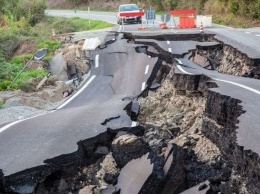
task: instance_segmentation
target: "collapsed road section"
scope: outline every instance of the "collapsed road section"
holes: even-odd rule
[[[139,126],[115,129],[107,127],[107,131],[93,137],[78,142],[78,150],[74,153],[62,155],[45,161],[46,165],[40,166],[7,176],[0,174],[1,188],[2,193],[77,193],[128,194],[141,193],[145,194],[196,193],[249,193],[255,194],[260,193],[260,162],[258,145],[259,137],[255,130],[259,126],[257,121],[252,122],[254,110],[249,109],[247,104],[252,103],[251,98],[247,99],[242,95],[236,95],[249,91],[230,85],[225,85],[216,79],[227,79],[229,75],[223,75],[214,71],[201,67],[201,63],[195,64],[200,57],[211,58],[209,50],[199,57],[201,41],[208,49],[220,49],[219,44],[210,44],[214,41],[214,35],[206,34],[176,35],[176,34],[145,37],[139,37],[125,32],[123,39],[127,39],[128,43],[136,44],[136,52],[143,53],[151,57],[159,57],[147,82],[146,87],[133,102],[128,105],[125,109],[131,119],[138,122]],[[240,140],[244,130],[252,143],[257,143],[256,147],[247,144]],[[178,46],[170,50],[164,47],[164,41],[173,41],[172,44]],[[119,117],[115,116],[103,121],[104,125]],[[241,77],[235,77],[242,80],[246,79],[245,83],[250,84],[252,79]],[[188,46],[177,41],[190,41]],[[242,117],[249,114],[252,118]],[[194,61],[188,59],[193,57],[195,51]],[[191,63],[185,62],[182,58],[186,59]],[[247,128],[243,127],[248,124]]]

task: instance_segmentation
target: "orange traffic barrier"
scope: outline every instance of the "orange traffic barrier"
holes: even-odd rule
[[[193,16],[188,17],[190,16],[181,16],[180,19],[180,28],[194,28],[195,26],[195,21]]]
[[[172,15],[195,15],[195,10],[173,10],[169,12],[171,16]]]
[[[179,23],[178,27],[181,28],[194,28],[196,27],[195,22],[195,17],[194,19],[195,11],[196,10],[172,10],[168,12],[170,13],[169,14],[174,16],[174,15],[178,17],[179,17]],[[172,29],[176,28],[177,26],[176,27],[172,27]]]

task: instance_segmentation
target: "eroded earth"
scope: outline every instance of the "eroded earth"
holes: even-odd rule
[[[96,105],[96,109],[103,108],[108,113],[96,124],[89,127],[103,126],[90,136],[82,136],[74,141],[75,151],[58,155],[51,158],[45,158],[44,162],[40,165],[7,174],[3,168],[0,178],[0,193],[79,193],[126,194],[142,193],[146,194],[203,193],[211,194],[216,193],[246,193],[255,194],[260,193],[260,186],[259,137],[257,115],[258,111],[250,107],[250,100],[245,97],[251,95],[256,99],[257,94],[248,94],[232,85],[227,85],[235,82],[245,84],[258,83],[260,72],[258,58],[253,58],[233,47],[217,39],[214,34],[201,33],[152,35],[147,36],[130,33],[109,32],[101,46],[90,54],[83,52],[84,60],[75,57],[80,50],[82,43],[73,38],[68,41],[79,46],[73,47],[71,51],[62,51],[63,59],[76,67],[78,72],[83,72],[83,80],[74,87],[75,92],[91,79],[93,74],[99,78],[100,88],[107,88],[99,91],[101,100],[109,102],[103,106]],[[105,59],[99,63],[104,69],[98,72],[95,54],[99,54],[105,56],[112,56],[115,63],[126,64],[119,66],[114,66]],[[145,68],[146,82],[140,87],[143,82],[138,80],[135,70],[139,65]],[[63,69],[66,73],[62,75],[59,79],[63,81],[69,80],[68,66]],[[65,115],[70,108],[73,114],[77,114],[69,103],[63,110]],[[79,110],[84,107],[95,109],[88,104],[75,104]],[[118,106],[125,114],[112,110],[112,106]],[[122,77],[129,80],[130,86],[125,86]],[[90,122],[86,119],[82,123],[83,127],[89,129],[83,123]],[[134,72],[130,76],[126,76],[126,72]],[[118,103],[114,104],[112,99],[117,99]],[[132,60],[132,64],[123,60]],[[170,50],[166,45],[173,45]],[[148,60],[151,68],[147,69]],[[130,93],[124,88],[130,88]],[[91,75],[85,78],[86,73]],[[259,107],[257,102],[254,107]],[[254,125],[248,124],[255,121]],[[106,84],[104,87],[101,82]]]

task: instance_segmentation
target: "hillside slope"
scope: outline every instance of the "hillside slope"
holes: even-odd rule
[[[86,10],[88,6],[93,10],[114,11],[117,9],[118,5],[125,3],[137,3],[140,7],[145,8],[153,7],[158,11],[167,11],[177,9],[195,9],[198,15],[199,14],[213,15],[213,19],[214,23],[222,24],[237,27],[243,27],[247,28],[260,26],[260,0],[195,0],[160,0],[162,1],[154,0],[142,0],[136,1],[130,0],[117,0],[119,1],[109,0],[105,1],[101,0],[91,0],[87,1],[83,0],[75,0],[71,1],[65,0],[60,0],[54,1],[50,0],[46,0],[48,8],[53,9],[61,8],[64,9],[81,9]]]

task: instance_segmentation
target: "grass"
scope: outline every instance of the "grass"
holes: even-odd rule
[[[16,82],[19,86],[21,84],[27,80],[31,78],[36,78],[38,77],[43,78],[46,74],[45,70],[43,69],[36,69],[32,70],[28,71],[28,70],[23,72],[17,80]]]
[[[3,31],[5,36],[0,38],[0,66],[1,70],[0,75],[0,91],[3,90],[10,89],[27,88],[26,83],[29,79],[38,77],[41,78],[46,75],[46,71],[43,69],[37,69],[29,70],[25,69],[13,85],[12,88],[8,88],[9,85],[14,78],[17,74],[23,67],[28,60],[33,56],[33,53],[26,53],[9,58],[14,50],[17,48],[17,44],[25,40],[32,40],[35,44],[35,49],[48,48],[48,54],[44,58],[44,60],[50,60],[53,56],[54,51],[60,47],[60,41],[55,39],[52,35],[52,31],[54,30],[56,34],[62,34],[81,31],[95,30],[114,26],[114,25],[103,21],[97,20],[90,20],[90,26],[88,20],[76,17],[72,18],[58,17],[46,16],[42,21],[34,26],[27,29],[26,33],[24,33],[24,29],[17,28],[14,32],[12,29],[4,29],[0,28],[0,32]]]
[[[46,18],[40,23],[36,25],[34,29],[30,30],[32,31],[32,36],[36,37],[47,37],[52,35],[53,30],[54,30],[56,34],[61,34],[73,32],[85,31],[101,29],[114,26],[113,24],[109,23],[99,20],[90,20],[90,24],[89,26],[89,21],[88,19],[78,18],[79,17],[70,18],[60,17],[46,16]]]

